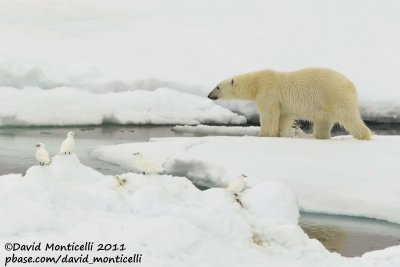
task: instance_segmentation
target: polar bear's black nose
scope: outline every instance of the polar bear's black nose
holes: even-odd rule
[[[218,99],[218,97],[214,96],[212,91],[208,96],[209,99],[214,100]]]
[[[218,97],[212,95],[212,93],[209,93],[208,96],[208,98],[214,100],[218,99]]]

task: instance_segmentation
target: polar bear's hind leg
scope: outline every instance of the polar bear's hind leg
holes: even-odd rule
[[[365,124],[362,119],[358,109],[358,106],[356,101],[348,103],[343,102],[341,106],[340,112],[336,112],[338,120],[337,118],[338,123],[344,127],[354,138],[361,140],[370,140],[372,135],[370,130]]]
[[[372,135],[371,131],[370,130],[361,119],[356,117],[357,118],[350,119],[346,118],[345,120],[338,122],[355,138],[361,140],[370,140]]]
[[[330,133],[334,123],[330,121],[327,119],[323,120],[313,121],[313,135],[318,139],[330,139]]]

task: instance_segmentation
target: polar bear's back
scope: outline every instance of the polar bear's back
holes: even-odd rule
[[[329,93],[337,94],[338,92],[343,90],[347,94],[350,92],[355,94],[355,88],[352,82],[340,73],[329,69],[323,68],[307,68],[298,71],[288,72],[281,72],[277,74],[285,81],[282,85],[285,84],[281,89],[290,89],[299,90],[298,94],[299,93],[303,92],[307,94],[313,93],[313,92],[317,93],[324,90],[324,94],[331,94]]]
[[[289,72],[281,72],[268,69],[236,76],[236,77],[240,77],[241,82],[248,80],[250,80],[252,84],[257,83],[258,88],[259,87],[267,86],[263,90],[271,90],[273,87],[284,93],[289,90],[291,94],[299,95],[304,93],[308,96],[311,94],[318,94],[319,92],[323,92],[324,96],[328,97],[336,95],[342,91],[345,94],[355,94],[356,92],[355,88],[352,82],[342,74],[333,70],[326,68],[306,68],[301,70]]]
[[[332,116],[333,114],[357,107],[356,91],[352,82],[343,75],[335,71],[324,68],[309,68],[291,72],[276,72],[277,82],[280,92],[280,101],[286,112],[302,116],[306,119],[321,115],[321,113],[328,113]]]

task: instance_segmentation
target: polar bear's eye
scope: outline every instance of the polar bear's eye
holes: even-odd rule
[[[216,88],[218,91],[220,89],[218,85]]]

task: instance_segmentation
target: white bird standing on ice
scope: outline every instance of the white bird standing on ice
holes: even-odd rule
[[[127,179],[121,176],[117,175],[114,176],[114,177],[117,181],[119,185],[119,186],[124,187],[127,183],[128,182]]]
[[[245,185],[245,179],[247,176],[243,174],[241,174],[238,178],[229,184],[228,187],[225,188],[225,190],[232,193],[236,196],[242,191]]]
[[[75,143],[74,139],[75,133],[71,131],[72,132],[68,132],[67,137],[62,143],[60,149],[59,153],[61,154],[65,154],[66,156],[67,152],[69,154],[74,151]]]
[[[35,146],[37,147],[36,153],[35,155],[37,160],[41,166],[49,164],[50,162],[49,154],[46,149],[44,144],[43,143],[39,143]]]
[[[134,167],[140,171],[144,174],[149,173],[159,173],[164,171],[164,169],[162,166],[162,165],[147,161],[144,160],[143,155],[139,152],[135,152],[137,153],[133,153],[134,159]]]

